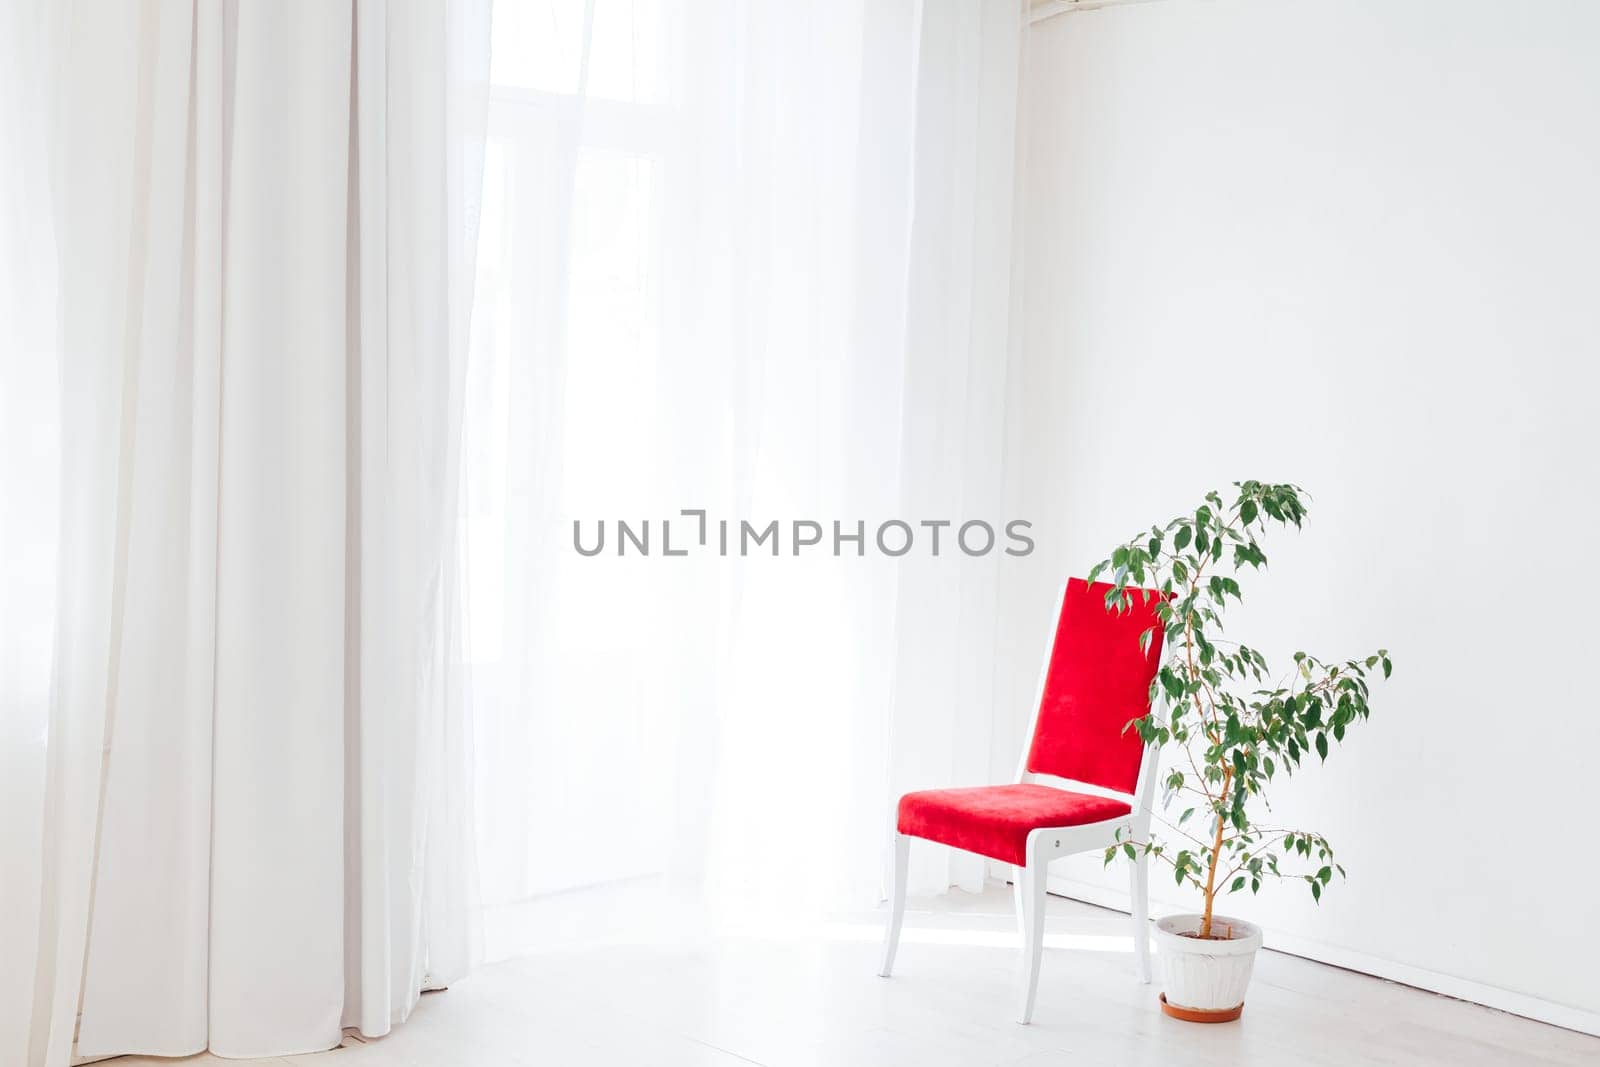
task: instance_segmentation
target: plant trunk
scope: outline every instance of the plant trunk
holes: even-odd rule
[[[1198,937],[1206,940],[1211,937],[1215,891],[1215,880],[1220,859],[1220,852],[1224,831],[1224,823],[1222,814],[1219,810],[1216,814],[1216,824],[1213,844],[1204,892],[1204,907]],[[1231,782],[1231,768],[1225,771],[1220,796],[1225,803],[1228,794],[1228,789]]]

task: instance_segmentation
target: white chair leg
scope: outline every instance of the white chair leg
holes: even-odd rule
[[[906,885],[910,837],[896,832],[895,845],[893,883],[890,896],[890,914],[885,936],[882,962],[879,972],[880,976],[887,977],[891,976],[901,931],[905,907]]]
[[[1148,857],[1141,851],[1131,866],[1130,879],[1131,912],[1133,928],[1133,938],[1136,961],[1140,981],[1147,984],[1152,980],[1149,946],[1148,897]]]
[[[1019,937],[1019,944],[1026,944],[1027,930],[1025,920],[1024,887],[1024,878],[1026,867],[1015,865],[1012,868],[1012,883],[1015,913]]]
[[[1031,863],[1023,870],[1022,892],[1023,938],[1019,998],[1019,1023],[1030,1024],[1034,1006],[1042,954],[1045,920],[1046,868],[1039,863]]]

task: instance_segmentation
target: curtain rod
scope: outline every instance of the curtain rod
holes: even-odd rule
[[[1059,15],[1077,11],[1097,10],[1103,8],[1157,2],[1157,0],[1036,0],[1028,14],[1028,25],[1032,26]]]

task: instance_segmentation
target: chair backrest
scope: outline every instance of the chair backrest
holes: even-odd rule
[[[1123,728],[1150,709],[1150,685],[1162,661],[1164,631],[1155,612],[1160,592],[1130,589],[1132,606],[1121,613],[1106,610],[1105,597],[1112,585],[1071,578],[1064,589],[1056,630],[1046,667],[1024,771],[1064,778],[1133,796],[1138,787],[1145,747],[1136,730]],[[1148,649],[1140,650],[1140,635],[1153,627]]]

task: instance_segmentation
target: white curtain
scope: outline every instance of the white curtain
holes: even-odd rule
[[[1006,520],[1001,514],[1019,4],[981,0],[830,0],[824,3],[711,0],[502,0],[496,11],[484,216],[465,427],[462,527],[467,679],[477,727],[479,843],[492,955],[540,944],[538,900],[557,891],[606,884],[664,887],[735,923],[780,900],[787,912],[873,904],[880,896],[892,798],[901,789],[989,781],[994,586],[1006,556],[965,557],[948,527],[936,558],[920,521]],[[977,888],[983,864],[945,851],[917,851],[916,889]],[[781,556],[718,554],[718,522],[781,523]],[[893,518],[917,526],[918,549],[896,561],[872,544],[877,524]],[[618,555],[616,520],[651,524],[651,555]],[[866,558],[833,555],[834,521],[847,536],[866,523]],[[820,523],[824,544],[792,555],[792,521]],[[606,549],[593,558],[574,551],[574,520],[591,548],[601,519],[608,525]],[[664,557],[662,519],[690,556]],[[706,511],[708,546],[684,509]]]
[[[990,779],[990,677],[998,555],[927,554],[928,522],[1001,522],[1015,92],[1020,6],[1002,1],[556,0],[497,9],[476,304],[466,332],[476,181],[473,108],[487,12],[465,4],[152,3],[27,5],[4,55],[7,171],[5,237],[30,258],[7,274],[6,440],[30,459],[6,462],[5,550],[5,768],[18,795],[0,824],[8,850],[0,943],[10,950],[0,1061],[50,1065],[108,1052],[282,1054],[329,1046],[345,1025],[376,1035],[407,1014],[420,988],[459,976],[475,954],[471,875],[479,869],[502,952],[530,900],[601,882],[662,886],[721,920],[878,900],[891,799],[902,789]],[[704,509],[714,547],[720,522],[780,523],[783,555],[663,557],[664,518],[679,545],[698,530],[682,509]],[[933,849],[916,855],[916,888],[978,887],[982,864]],[[919,548],[896,561],[872,544],[879,522],[915,526]],[[618,518],[654,524],[651,556],[615,556]],[[572,521],[610,524],[608,551],[591,559],[573,550]],[[817,522],[824,545],[791,555],[794,521]]]
[[[36,552],[34,571],[5,570],[26,617],[6,616],[6,768],[21,795],[6,825],[6,897],[0,920],[8,955],[0,1062],[56,1067],[76,1053],[275,1055],[332,1047],[346,1026],[379,1035],[408,1014],[422,988],[460,976],[475,955],[468,733],[455,682],[456,478],[488,50],[486,3],[152,2],[29,5],[6,38],[7,227],[45,255],[6,277],[8,302],[59,310],[28,316],[26,343],[5,353],[7,440],[35,447],[37,465],[7,464],[5,540]]]

